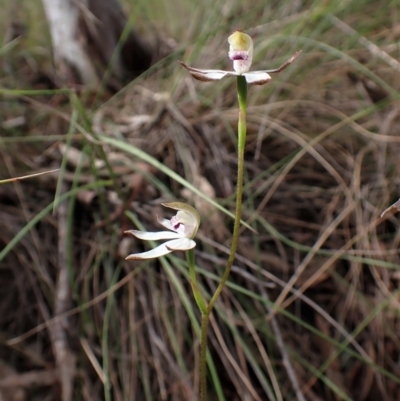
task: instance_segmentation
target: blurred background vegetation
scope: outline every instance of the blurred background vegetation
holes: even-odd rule
[[[60,172],[0,187],[0,400],[86,400],[195,400],[198,383],[198,313],[191,294],[185,260],[178,252],[148,263],[124,262],[125,255],[147,249],[144,243],[124,236],[122,231],[133,228],[158,230],[156,215],[169,216],[159,203],[177,200],[195,204],[203,218],[196,249],[197,271],[205,292],[213,292],[227,257],[234,205],[237,105],[234,79],[211,84],[194,81],[177,63],[178,59],[200,68],[229,68],[227,36],[238,28],[252,35],[255,46],[254,69],[274,69],[301,48],[302,56],[267,85],[249,89],[248,132],[243,217],[257,232],[243,228],[233,273],[213,313],[210,330],[210,400],[317,400],[400,401],[400,302],[399,217],[392,213],[380,219],[380,213],[399,198],[400,178],[400,5],[398,1],[357,0],[313,1],[205,0],[201,2],[185,0],[126,0],[123,4],[128,19],[153,52],[153,66],[137,78],[117,89],[108,85],[107,74],[97,91],[62,85],[54,68],[49,32],[40,0],[2,0],[0,63],[0,179],[58,168]]]

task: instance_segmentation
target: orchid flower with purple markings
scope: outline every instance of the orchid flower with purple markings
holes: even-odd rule
[[[174,251],[182,251],[189,250],[195,247],[196,243],[193,239],[196,234],[200,224],[200,216],[196,209],[191,206],[184,203],[177,202],[163,203],[164,206],[178,211],[170,220],[157,218],[159,223],[170,231],[148,232],[133,230],[124,231],[126,234],[130,234],[142,240],[169,240],[149,251],[130,255],[126,257],[126,260],[142,260],[156,258],[170,253]]]
[[[273,70],[253,71],[249,71],[252,63],[253,53],[253,42],[250,36],[240,31],[237,31],[228,37],[228,41],[230,46],[228,56],[233,62],[233,67],[234,71],[217,70],[209,69],[199,69],[191,67],[180,61],[181,65],[187,69],[195,79],[202,81],[214,81],[219,80],[227,76],[244,76],[248,84],[257,85],[262,85],[270,81],[271,79],[270,73],[277,73],[283,70],[295,60],[299,55],[301,51],[296,52],[293,56],[278,68]]]

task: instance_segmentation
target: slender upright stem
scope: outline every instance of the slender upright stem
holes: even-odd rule
[[[246,137],[246,111],[247,83],[244,76],[237,76],[237,86],[239,106],[238,135],[238,167],[237,178],[236,201],[235,219],[232,240],[229,257],[221,280],[215,292],[206,308],[206,311],[202,311],[200,362],[200,395],[201,401],[207,401],[207,382],[206,378],[207,368],[206,362],[207,348],[207,333],[209,318],[214,305],[222,291],[229,276],[235,257],[239,235],[241,216],[241,212],[243,188],[244,164],[244,153]]]
[[[207,366],[206,362],[207,350],[207,337],[209,318],[209,312],[204,312],[206,313],[202,313],[201,328],[201,332],[200,355],[200,397],[201,401],[207,401]]]
[[[244,155],[246,136],[246,111],[247,83],[244,76],[237,76],[237,86],[239,106],[238,135],[238,167],[237,178],[236,201],[235,219],[232,240],[229,257],[225,269],[224,273],[218,286],[214,294],[207,307],[208,312],[211,312],[215,303],[223,289],[230,273],[235,257],[239,235],[241,216],[241,212],[243,188],[244,164]]]

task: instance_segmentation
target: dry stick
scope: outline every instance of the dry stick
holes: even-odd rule
[[[61,386],[62,401],[72,401],[73,382],[75,374],[75,356],[68,347],[68,341],[66,331],[68,327],[68,320],[65,318],[58,321],[50,327],[51,339]],[[69,280],[66,250],[67,252],[67,220],[68,202],[64,201],[59,205],[58,212],[58,256],[59,270],[55,292],[54,307],[55,316],[62,314],[68,310],[71,303],[71,290]],[[66,183],[62,184],[62,194],[67,192]]]

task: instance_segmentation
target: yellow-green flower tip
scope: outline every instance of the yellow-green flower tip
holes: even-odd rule
[[[248,51],[252,48],[253,44],[252,38],[247,34],[241,31],[235,31],[234,33],[229,36],[228,41],[232,49],[240,51]]]

